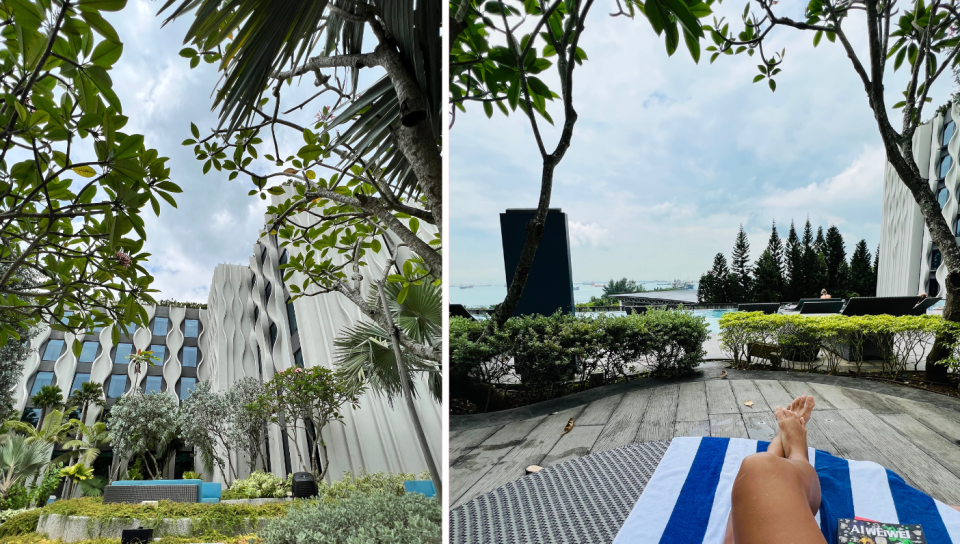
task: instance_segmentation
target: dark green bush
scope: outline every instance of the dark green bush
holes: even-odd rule
[[[704,319],[680,308],[676,310],[652,310],[646,313],[626,316],[580,316],[556,314],[549,316],[527,316],[510,318],[502,328],[486,331],[486,322],[451,317],[449,341],[452,393],[455,398],[467,398],[465,383],[493,385],[517,381],[509,379],[512,374],[518,379],[523,390],[536,393],[559,384],[587,381],[593,374],[601,373],[605,382],[646,371],[664,377],[689,373],[701,362],[704,354],[702,344],[708,337],[708,330]]]
[[[296,505],[290,508],[286,516],[270,522],[258,535],[267,544],[338,544],[342,543],[363,544],[438,544],[442,541],[441,534],[442,510],[438,500],[414,493],[396,494],[390,493],[356,494],[337,500],[323,500],[315,504]]]
[[[27,510],[12,517],[0,524],[0,538],[5,537],[23,535],[31,533],[36,530],[41,513],[41,509]]]

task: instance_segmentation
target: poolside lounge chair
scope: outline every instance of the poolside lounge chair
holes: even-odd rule
[[[449,317],[462,317],[467,319],[474,320],[475,318],[469,312],[464,305],[460,304],[449,304]]]
[[[822,300],[830,300],[828,299],[822,299],[818,298],[803,298],[799,300],[797,304],[793,307],[788,309],[792,311],[800,312],[802,309],[805,303],[810,302],[818,302]]]
[[[914,310],[921,300],[919,296],[903,296],[899,297],[854,297],[849,300],[840,314],[848,316],[885,315],[898,316],[913,315]]]
[[[922,300],[915,306],[913,311],[913,315],[925,315],[929,309],[942,300],[941,298],[937,297],[927,297]]]
[[[779,310],[780,304],[776,302],[771,303],[750,303],[738,304],[738,312],[762,312],[765,314],[776,314]]]
[[[823,300],[808,301],[801,307],[799,313],[802,314],[835,314],[840,312],[844,306],[844,301],[841,299],[821,299]]]

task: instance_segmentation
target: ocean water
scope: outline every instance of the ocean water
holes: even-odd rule
[[[450,285],[449,291],[451,304],[462,304],[468,307],[491,306],[502,302],[506,295],[507,290],[503,283],[485,286],[477,285],[467,289],[461,289],[459,285]],[[590,301],[592,297],[601,297],[603,293],[603,288],[574,283],[574,299],[577,303]],[[669,282],[642,282],[644,289],[651,290],[658,288],[669,288]]]

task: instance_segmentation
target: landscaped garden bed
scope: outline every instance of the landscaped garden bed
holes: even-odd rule
[[[644,377],[669,378],[693,373],[704,357],[703,343],[710,337],[705,318],[679,310],[651,310],[646,313],[623,316],[577,316],[557,314],[550,316],[527,316],[510,318],[502,327],[487,330],[488,323],[455,317],[450,319],[451,407],[453,413],[491,412],[534,403],[604,385]]]

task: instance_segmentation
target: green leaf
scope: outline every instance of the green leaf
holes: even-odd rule
[[[191,132],[195,139],[200,137],[200,133],[198,128],[195,124],[191,122]]]
[[[117,149],[113,158],[114,160],[130,158],[136,155],[143,143],[143,136],[135,134],[128,136],[121,141],[118,149]]]
[[[770,78],[769,82],[769,86],[772,92],[776,90],[776,84],[774,80]]]
[[[112,12],[122,10],[126,4],[126,0],[80,0],[78,6],[81,11],[91,12],[104,11]]]
[[[109,68],[118,61],[122,53],[123,48],[123,44],[105,40],[99,43],[94,50],[90,60],[95,65],[105,68]]]
[[[488,118],[492,118],[493,112],[493,110],[492,103],[488,102],[484,102],[483,105],[483,109],[485,113]]]
[[[115,29],[98,13],[94,11],[81,11],[81,17],[98,33],[106,39],[117,43],[121,43]]]

